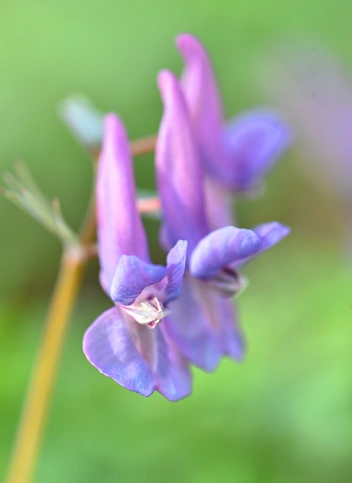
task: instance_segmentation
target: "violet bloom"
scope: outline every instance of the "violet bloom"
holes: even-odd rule
[[[240,192],[256,189],[261,182],[263,177],[270,169],[290,144],[290,134],[287,126],[276,112],[268,110],[259,110],[249,111],[225,123],[221,99],[212,65],[205,48],[197,38],[190,34],[180,34],[176,40],[177,46],[185,62],[185,67],[182,77],[182,86],[200,147],[202,161],[207,175],[215,180],[228,189]]]
[[[228,299],[242,288],[242,278],[237,270],[255,256],[274,245],[289,233],[288,228],[276,222],[263,225],[251,230],[228,226],[211,232],[205,208],[203,174],[197,141],[181,87],[176,77],[170,72],[164,71],[159,74],[158,82],[164,105],[164,113],[159,132],[156,149],[157,179],[164,217],[161,234],[161,242],[167,250],[180,238],[188,240],[186,272],[182,289],[181,297],[170,305],[172,313],[163,324],[167,332],[183,353],[192,363],[208,371],[214,370],[223,354],[236,358],[242,358],[244,347],[232,301]]]
[[[325,187],[329,185],[335,190],[337,195],[343,197],[345,205],[351,210],[352,176],[352,76],[338,60],[329,52],[315,45],[303,44],[284,45],[267,56],[266,66],[270,69],[270,81],[265,78],[265,86],[272,99],[284,110],[292,121],[297,132],[297,139],[305,152],[299,158],[302,162],[302,166],[313,182]]]
[[[156,325],[171,312],[167,305],[179,297],[185,265],[187,242],[179,240],[167,255],[167,267],[151,264],[149,256],[146,237],[136,205],[136,193],[133,176],[133,170],[126,133],[118,118],[110,113],[105,120],[105,131],[102,152],[98,167],[96,190],[97,200],[98,249],[101,270],[100,278],[104,289],[116,305],[102,314],[96,320],[86,331],[83,342],[83,350],[89,361],[104,375],[111,378],[121,385],[144,396],[150,396],[155,389],[171,400],[177,400],[191,394],[191,376],[187,362],[170,341],[161,324]]]

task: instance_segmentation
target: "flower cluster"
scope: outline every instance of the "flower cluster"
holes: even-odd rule
[[[162,219],[160,237],[161,245],[168,252],[166,266],[154,265],[150,259],[146,237],[137,207],[132,163],[127,136],[121,120],[112,113],[105,117],[103,144],[97,170],[96,192],[97,202],[98,252],[101,267],[100,280],[103,288],[114,304],[89,327],[84,335],[83,350],[89,361],[102,373],[128,389],[148,397],[156,390],[170,400],[178,400],[190,394],[192,383],[190,364],[212,372],[225,354],[238,360],[243,357],[244,345],[232,298],[243,288],[245,279],[240,273],[241,268],[253,258],[277,243],[290,232],[288,228],[276,222],[260,225],[251,230],[233,226],[229,198],[233,193],[251,190],[259,185],[264,175],[290,143],[289,130],[276,113],[265,111],[250,112],[226,124],[223,119],[221,101],[210,61],[202,44],[192,35],[184,34],[177,37],[177,45],[185,61],[185,67],[181,80],[169,71],[159,72],[158,83],[164,108],[155,150],[156,180],[161,203]]]

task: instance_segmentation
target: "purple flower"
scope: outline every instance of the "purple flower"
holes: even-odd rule
[[[187,242],[179,241],[171,248],[167,257],[167,266],[154,265],[150,262],[146,237],[136,205],[136,192],[134,183],[132,161],[130,157],[128,142],[123,126],[117,117],[111,114],[106,117],[103,147],[98,167],[96,190],[97,202],[98,248],[101,270],[100,277],[103,288],[115,303],[114,307],[101,314],[87,330],[84,336],[83,349],[88,360],[102,373],[126,388],[145,396],[150,396],[155,389],[171,400],[177,400],[191,394],[191,376],[187,362],[173,344],[160,321],[170,313],[169,304],[180,296],[186,258]]]
[[[217,83],[210,59],[204,47],[198,39],[190,34],[180,34],[176,40],[177,46],[185,62],[185,67],[181,81],[194,128],[201,149],[201,157],[207,175],[216,180],[229,189],[237,191],[247,191],[258,187],[263,177],[274,164],[290,144],[291,136],[288,128],[276,111],[262,110],[249,111],[231,120],[225,124],[222,104]]]
[[[266,89],[275,102],[283,109],[291,120],[297,133],[297,138],[304,155],[299,156],[304,172],[309,175],[312,181],[324,187],[330,185],[336,192],[337,196],[342,196],[349,210],[351,206],[352,180],[352,84],[351,75],[333,54],[314,42],[313,49],[311,44],[300,43],[296,44],[285,44],[269,53],[266,60],[270,70],[270,81],[264,77]]]
[[[243,354],[243,342],[234,308],[229,298],[238,292],[243,286],[243,277],[239,274],[238,269],[257,255],[277,243],[289,233],[289,229],[277,222],[261,225],[252,230],[242,229],[232,226],[227,226],[211,232],[209,219],[206,213],[204,195],[204,182],[199,147],[182,89],[176,77],[170,72],[164,71],[159,74],[158,82],[164,105],[164,113],[159,132],[156,149],[157,180],[164,218],[161,233],[161,241],[166,249],[170,249],[178,238],[187,239],[188,245],[185,277],[180,298],[169,306],[173,312],[165,321],[164,326],[171,339],[175,342],[186,357],[197,366],[209,371],[215,369],[222,355],[226,354],[236,358],[241,358]]]

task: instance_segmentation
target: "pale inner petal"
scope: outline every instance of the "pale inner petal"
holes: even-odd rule
[[[247,278],[235,270],[229,267],[225,267],[213,278],[208,281],[207,282],[210,287],[217,291],[218,294],[224,297],[232,297],[236,295],[246,288],[248,284]]]
[[[162,319],[171,313],[171,311],[163,305],[163,304],[157,297],[153,296],[145,300],[139,301],[135,301],[132,305],[128,306],[122,306],[123,310],[129,314],[137,323],[142,325],[146,325],[150,328],[154,328]]]

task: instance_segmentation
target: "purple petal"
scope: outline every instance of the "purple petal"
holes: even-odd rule
[[[134,256],[122,255],[119,261],[111,284],[110,293],[111,298],[115,303],[119,303],[127,306],[132,304],[145,288],[161,281],[167,274],[167,270],[164,266],[150,264],[145,262]]]
[[[280,117],[279,115],[273,112],[268,112],[264,111],[252,111],[235,118],[228,123],[224,132],[224,137],[225,149],[228,155],[228,160],[227,167],[221,172],[217,172],[218,176],[223,182],[237,190],[248,190],[255,187],[260,182],[262,177],[268,172],[290,144],[292,137],[288,127]]]
[[[217,366],[220,360],[222,353],[222,349],[217,330],[217,328],[212,326],[208,317],[209,315],[197,301],[194,283],[189,274],[185,274],[183,283],[181,297],[170,305],[172,312],[163,322],[163,328],[171,339],[182,353],[190,362],[206,371],[213,371]]]
[[[352,92],[350,72],[326,48],[308,43],[283,45],[276,51],[271,52],[272,57],[266,59],[270,75],[270,83],[265,79],[266,87],[275,101],[283,108],[295,125],[304,151],[300,158],[304,172],[325,189],[328,182],[339,196],[346,196],[350,206],[352,178]]]
[[[175,300],[180,296],[182,287],[182,283],[185,269],[187,250],[187,241],[180,240],[170,251],[167,257],[167,273],[168,283],[165,290],[165,303],[167,304]]]
[[[172,401],[176,401],[190,395],[192,391],[192,376],[187,361],[177,350],[173,345],[166,333],[162,323],[157,329],[157,351],[158,355],[156,359],[156,364],[154,369],[156,380],[155,384],[158,391],[168,399]]]
[[[262,241],[258,254],[270,248],[279,242],[291,232],[290,228],[278,222],[273,222],[264,224],[257,226],[253,229],[258,236],[262,239]]]
[[[125,323],[122,311],[116,307],[108,310],[98,317],[94,323],[89,327],[85,333],[83,341],[83,350],[90,363],[106,376],[111,378],[124,387],[145,396],[150,396],[154,390],[154,384],[153,375],[150,367],[137,350],[133,342],[129,331]]]
[[[198,148],[193,133],[184,97],[177,79],[172,73],[163,70],[158,77],[158,82],[164,105],[164,112],[159,132],[156,148],[156,158],[157,180],[164,216],[164,225],[162,229],[162,242],[167,244],[165,248],[169,249],[180,239],[186,239],[189,244],[189,251],[193,249],[196,244],[208,231],[205,214],[202,171],[199,156]]]
[[[218,305],[219,316],[221,321],[221,337],[224,354],[229,356],[237,360],[242,360],[245,352],[245,343],[239,325],[237,312],[233,302],[228,299],[220,299],[219,296]]]
[[[206,209],[207,217],[211,230],[215,230],[221,228],[231,225],[235,225],[234,207],[232,190],[227,188],[220,182],[214,178],[207,176],[205,179],[205,191]]]
[[[237,260],[242,259],[257,252],[261,244],[261,240],[259,236],[251,230],[241,229],[231,226],[214,231],[201,240],[196,247],[192,254],[190,262],[190,272],[194,277],[202,279],[211,279],[215,277],[220,270],[228,266]]]
[[[261,238],[261,243],[259,249],[252,255],[238,260],[233,264],[233,268],[238,268],[249,262],[253,258],[280,242],[280,241],[290,233],[290,228],[277,222],[272,222],[257,226],[252,230]]]
[[[149,261],[146,237],[136,205],[136,194],[132,164],[127,137],[121,121],[112,113],[105,117],[105,130],[102,150],[98,165],[96,189],[97,202],[98,248],[101,270],[101,279],[104,289],[108,292],[110,287],[118,261],[123,254],[137,256],[143,260]]]
[[[224,162],[224,154],[222,143],[223,110],[217,83],[211,62],[205,48],[197,38],[190,34],[180,34],[176,40],[176,44],[185,62],[185,67],[182,77],[182,87],[186,97],[187,104],[201,149],[203,160],[211,171]]]
[[[139,351],[143,357],[149,364],[153,372],[155,385],[156,389],[167,398],[173,401],[183,398],[191,393],[191,376],[187,362],[183,356],[179,353],[174,344],[167,335],[163,327],[165,323],[166,319],[164,319],[159,326],[152,330],[147,327],[137,324],[130,320],[131,328],[134,335],[134,339]]]
[[[208,321],[212,326],[217,328],[218,335],[223,354],[238,360],[242,359],[245,351],[245,346],[239,325],[237,313],[234,302],[221,296],[206,283],[201,284],[196,281],[195,285],[197,293],[197,297],[203,313],[207,314]]]

